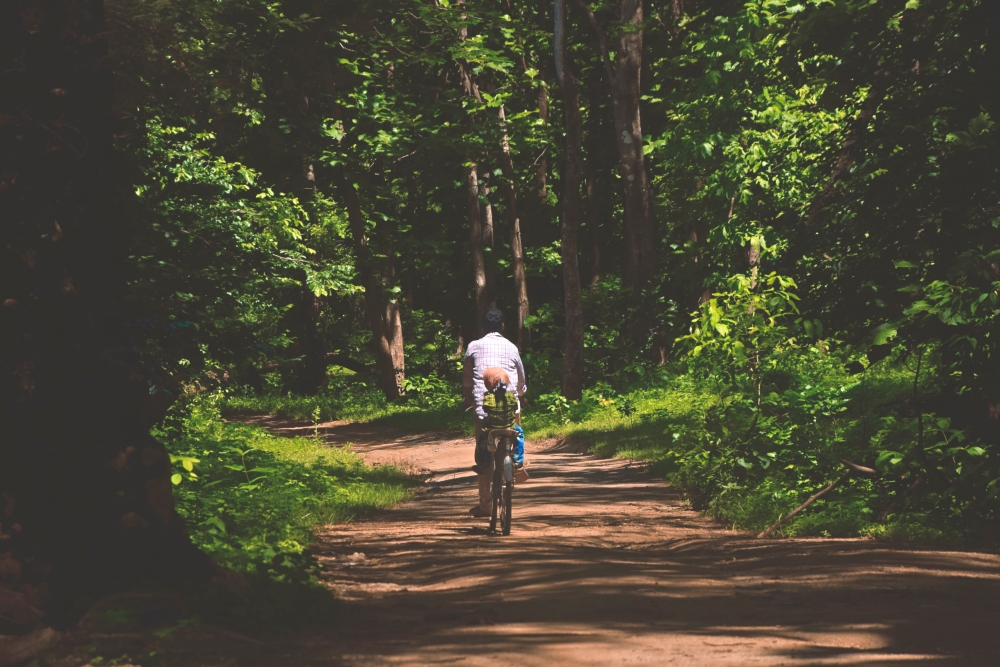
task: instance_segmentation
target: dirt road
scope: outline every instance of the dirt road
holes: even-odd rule
[[[512,535],[503,538],[486,532],[487,521],[464,516],[476,498],[469,440],[446,434],[409,435],[360,425],[331,425],[325,430],[331,443],[349,443],[371,463],[402,463],[425,471],[430,479],[414,500],[378,516],[323,532],[319,548],[325,580],[346,604],[345,620],[312,648],[314,656],[328,650],[347,665],[516,665],[546,667],[566,665],[1000,665],[1000,558],[992,554],[917,549],[864,540],[800,539],[759,540],[721,527],[687,508],[671,487],[625,461],[599,459],[550,443],[528,443],[532,480],[515,488]]]

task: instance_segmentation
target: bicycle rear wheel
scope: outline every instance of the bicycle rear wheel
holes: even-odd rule
[[[490,490],[491,494],[491,508],[490,531],[495,531],[497,523],[499,511],[502,503],[501,486],[501,474],[496,466],[494,466],[494,472]]]
[[[511,526],[512,494],[513,484],[510,482],[505,482],[503,488],[503,501],[500,510],[500,521],[502,534],[506,536],[510,534]]]

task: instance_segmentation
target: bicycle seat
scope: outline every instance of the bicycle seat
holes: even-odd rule
[[[488,433],[488,450],[492,452],[496,451],[497,444],[502,440],[506,438],[512,442],[516,442],[519,433],[513,429],[491,429]]]

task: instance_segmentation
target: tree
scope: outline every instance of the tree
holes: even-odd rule
[[[388,400],[395,400],[404,394],[405,366],[402,324],[399,302],[387,295],[396,273],[395,257],[390,248],[383,258],[381,276],[375,265],[375,260],[369,246],[367,228],[355,185],[346,181],[342,188],[349,219],[357,264],[365,292],[364,299],[365,313],[372,335],[381,389]]]
[[[580,212],[579,201],[582,176],[582,124],[580,108],[578,83],[569,66],[566,45],[566,0],[556,0],[554,15],[554,45],[557,77],[563,94],[566,137],[565,173],[563,178],[561,255],[563,271],[565,320],[565,340],[562,379],[562,395],[572,400],[578,400],[582,396],[583,373],[583,317],[578,258],[578,232],[580,224]]]
[[[644,158],[640,106],[640,76],[642,68],[643,38],[643,0],[618,0],[618,16],[621,26],[613,66],[610,59],[607,39],[593,13],[584,0],[576,0],[597,35],[603,67],[611,92],[617,144],[624,196],[624,221],[625,255],[623,268],[625,285],[637,295],[647,288],[654,275],[656,264],[650,189]]]
[[[4,313],[0,330],[0,417],[5,425],[0,459],[0,492],[7,502],[0,521],[12,537],[0,547],[16,564],[16,574],[5,579],[37,599],[40,584],[48,584],[52,597],[44,602],[57,611],[74,596],[95,594],[146,578],[180,581],[208,580],[214,566],[190,542],[173,507],[170,458],[163,446],[148,435],[148,428],[161,414],[163,393],[157,379],[143,374],[128,344],[126,295],[130,200],[112,149],[112,80],[102,63],[106,55],[102,0],[27,0],[0,6],[0,83],[3,87],[0,137],[4,166],[0,196],[0,289]]]

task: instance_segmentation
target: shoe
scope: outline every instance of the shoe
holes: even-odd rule
[[[471,508],[468,513],[470,515],[477,518],[487,517],[490,516],[490,511],[486,510],[482,510],[479,505],[476,505]]]

